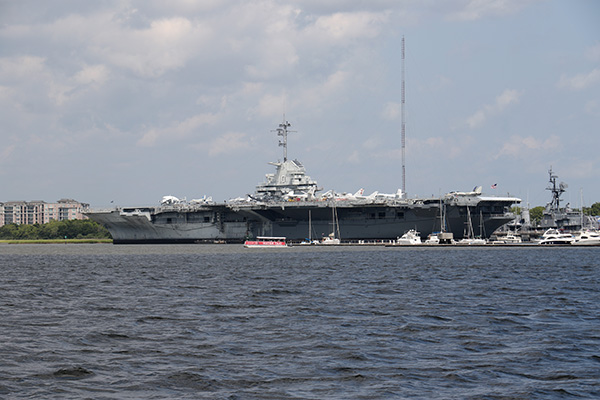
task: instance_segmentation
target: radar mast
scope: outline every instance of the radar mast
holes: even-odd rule
[[[287,162],[287,137],[289,132],[295,132],[297,131],[288,130],[288,128],[292,125],[286,120],[285,119],[285,113],[283,116],[283,122],[279,124],[278,128],[273,131],[277,132],[277,135],[282,137],[282,138],[279,142],[279,146],[283,146],[283,162]]]
[[[553,174],[552,167],[548,170],[549,174],[549,186],[545,189],[551,191],[553,197],[549,207],[553,210],[560,210],[560,199],[561,195],[565,192],[567,187],[568,187],[566,183],[562,182],[557,185],[557,180],[558,176]]]

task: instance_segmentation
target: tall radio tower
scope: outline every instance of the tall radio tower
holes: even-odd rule
[[[402,79],[401,86],[401,134],[402,168],[402,192],[405,197],[406,195],[406,173],[405,146],[406,142],[405,131],[405,40],[403,35],[402,40],[402,47],[401,62],[402,66],[401,79]]]

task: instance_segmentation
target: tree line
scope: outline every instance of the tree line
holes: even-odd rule
[[[8,224],[0,227],[0,239],[11,240],[29,240],[52,239],[110,239],[111,235],[105,227],[91,220],[66,220],[62,221],[54,221],[44,224],[35,224],[31,225],[23,224]]]

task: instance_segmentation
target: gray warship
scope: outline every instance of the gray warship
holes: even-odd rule
[[[574,232],[579,231],[585,228],[590,228],[597,229],[597,221],[593,218],[587,215],[583,215],[582,210],[576,210],[572,209],[569,202],[561,208],[561,196],[569,186],[563,182],[557,183],[558,176],[554,174],[552,168],[548,169],[549,179],[549,183],[547,188],[552,194],[552,200],[546,206],[539,224],[539,228],[543,230],[554,228],[566,231]]]
[[[287,139],[290,123],[284,120],[275,131],[280,138],[279,145],[283,147],[283,161],[268,163],[275,167],[275,172],[266,175],[265,181],[257,186],[253,194],[219,203],[208,198],[184,202],[172,196],[165,196],[159,205],[152,207],[118,207],[106,210],[87,210],[86,215],[91,219],[105,226],[111,234],[115,244],[172,243],[240,243],[249,238],[260,236],[286,237],[290,242],[334,236],[343,243],[385,241],[394,240],[408,230],[415,229],[424,237],[437,232],[451,233],[457,240],[466,236],[469,231],[488,239],[495,230],[516,217],[510,212],[511,206],[522,201],[517,197],[484,196],[480,186],[469,192],[452,192],[436,198],[407,198],[400,189],[394,194],[373,193],[365,196],[362,189],[355,193],[340,193],[330,190],[325,192],[306,173],[306,169],[300,161],[287,159]]]

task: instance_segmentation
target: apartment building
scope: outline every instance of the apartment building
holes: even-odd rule
[[[0,227],[9,224],[43,224],[55,220],[60,221],[64,220],[83,219],[88,219],[83,213],[84,208],[89,207],[89,204],[83,203],[70,199],[62,199],[54,203],[47,203],[43,201],[12,201],[0,203]]]

